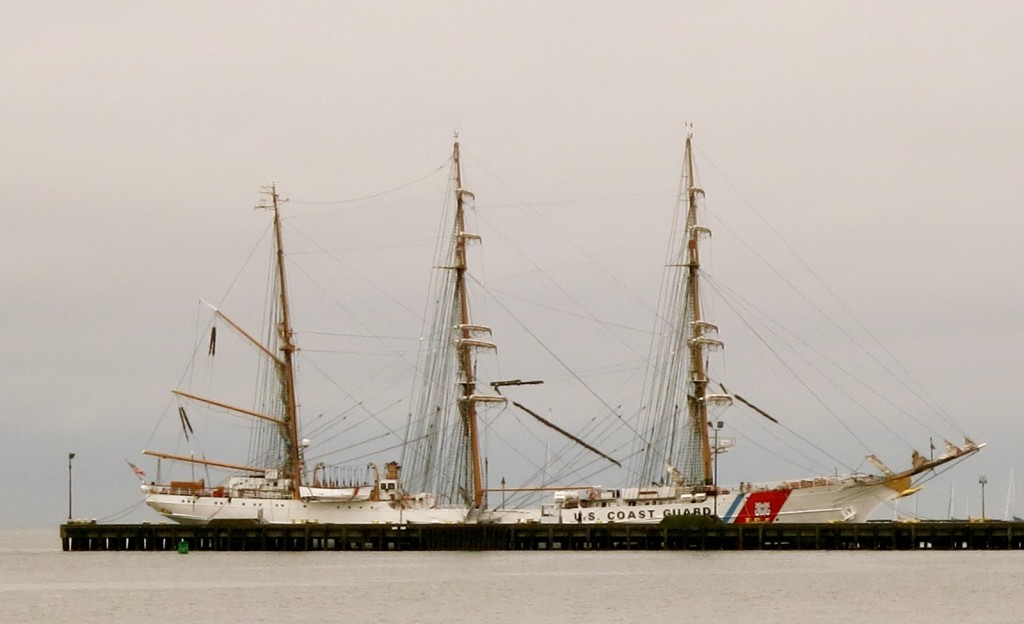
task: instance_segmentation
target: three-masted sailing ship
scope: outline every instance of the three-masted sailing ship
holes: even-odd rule
[[[406,459],[412,470],[403,472],[399,462],[388,462],[381,471],[373,464],[347,473],[368,475],[363,481],[336,482],[325,466],[306,467],[303,454],[308,441],[301,439],[297,409],[294,357],[297,350],[291,323],[278,193],[273,185],[267,191],[273,216],[276,292],[264,342],[253,336],[218,309],[214,314],[263,354],[267,388],[252,407],[243,407],[182,390],[172,391],[183,403],[178,409],[184,431],[193,431],[184,403],[198,403],[254,420],[249,462],[243,464],[151,450],[142,452],[163,461],[186,462],[231,473],[218,485],[195,479],[142,484],[146,504],[171,520],[183,523],[205,523],[215,520],[250,520],[266,523],[465,523],[483,507],[484,493],[476,404],[502,401],[500,397],[478,393],[474,377],[474,351],[494,346],[479,338],[489,330],[470,321],[465,281],[467,243],[479,238],[465,231],[465,206],[474,196],[463,187],[458,145],[456,141],[452,161],[455,213],[440,292],[439,314],[428,342],[433,345],[426,380],[437,388],[425,390],[419,407],[422,417],[412,417]]]
[[[701,248],[711,231],[701,220],[705,194],[695,183],[691,135],[687,135],[676,225],[664,277],[649,378],[645,385],[645,419],[635,427],[643,448],[632,471],[635,485],[623,487],[578,486],[523,488],[555,492],[548,504],[523,509],[489,508],[484,466],[479,409],[506,402],[477,378],[477,355],[495,349],[490,328],[473,321],[467,284],[467,246],[480,237],[467,231],[466,212],[474,202],[473,193],[464,188],[458,140],[453,146],[451,185],[452,218],[437,252],[433,296],[434,312],[423,344],[417,402],[410,414],[401,461],[364,467],[365,480],[337,483],[319,463],[310,470],[302,456],[307,443],[300,434],[293,359],[297,350],[291,324],[277,188],[268,188],[274,228],[276,293],[265,339],[256,339],[218,309],[214,313],[262,354],[269,382],[254,406],[243,407],[183,390],[173,391],[183,405],[179,410],[183,430],[192,431],[184,403],[200,403],[252,419],[257,426],[246,464],[154,451],[143,451],[161,461],[180,461],[228,471],[229,476],[216,485],[194,480],[144,483],[145,503],[168,518],[182,523],[205,523],[215,519],[247,519],[267,523],[475,523],[552,522],[559,523],[658,522],[676,515],[716,516],[727,522],[864,522],[879,506],[918,491],[917,477],[974,453],[984,446],[967,439],[959,446],[946,441],[943,454],[927,458],[914,451],[909,469],[893,471],[872,455],[868,458],[878,469],[878,474],[839,474],[769,482],[753,479],[733,487],[717,483],[717,457],[727,446],[717,435],[720,426],[709,414],[710,407],[747,401],[727,391],[708,372],[709,357],[723,345],[716,325],[705,316],[701,286]],[[566,431],[526,410],[564,435]],[[517,382],[490,382],[492,389]]]
[[[768,522],[863,522],[881,505],[919,491],[915,478],[937,467],[968,456],[984,446],[967,439],[959,446],[947,441],[942,455],[928,458],[914,451],[909,469],[892,471],[873,455],[866,458],[880,470],[878,474],[819,475],[775,482],[748,481],[736,486],[721,486],[717,479],[717,456],[732,442],[717,437],[721,424],[708,417],[711,406],[746,402],[742,397],[729,393],[710,376],[706,366],[712,353],[724,346],[715,324],[705,316],[701,286],[701,244],[712,232],[699,218],[704,209],[704,191],[695,184],[691,134],[686,134],[684,166],[669,260],[666,267],[645,397],[646,417],[637,430],[643,437],[634,475],[639,486],[618,488],[568,488],[555,492],[553,502],[530,513],[494,515],[496,521],[527,521],[571,523],[660,522],[670,516],[694,515],[715,516],[729,523]]]

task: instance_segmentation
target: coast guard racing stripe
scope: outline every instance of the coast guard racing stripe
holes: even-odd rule
[[[748,495],[741,509],[733,522],[738,523],[773,522],[787,500],[792,490],[786,489],[784,490],[774,490],[759,492],[754,492]]]

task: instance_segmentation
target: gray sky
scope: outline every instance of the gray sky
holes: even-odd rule
[[[0,27],[5,225],[0,232],[5,294],[2,310],[2,525],[53,525],[66,515],[66,452],[75,450],[75,516],[103,518],[138,501],[138,489],[124,459],[152,468],[140,449],[165,448],[159,423],[196,343],[197,298],[237,305],[246,319],[244,280],[228,291],[267,226],[267,214],[254,211],[260,186],[275,180],[288,198],[289,238],[299,283],[322,268],[321,312],[297,311],[299,331],[373,333],[399,338],[418,336],[440,210],[453,129],[461,132],[468,186],[477,193],[477,229],[484,237],[477,274],[494,298],[482,298],[476,311],[494,330],[505,377],[544,377],[547,388],[523,400],[580,432],[602,406],[589,391],[574,389],[562,360],[607,404],[635,412],[661,271],[687,123],[692,123],[715,236],[708,259],[714,277],[826,345],[838,342],[798,300],[765,282],[746,262],[797,273],[794,284],[823,292],[830,316],[879,341],[961,428],[990,447],[922,492],[922,511],[942,515],[954,480],[960,516],[969,496],[978,515],[978,475],[987,473],[989,515],[1001,515],[1008,477],[1021,442],[1016,394],[1024,350],[1020,280],[1024,146],[1021,3],[922,2],[649,2],[630,6],[612,2],[168,3],[7,3]],[[347,395],[370,395],[381,415],[401,423],[413,377],[379,353],[311,334],[299,338],[315,363],[303,365],[304,415],[343,410]],[[828,451],[856,468],[864,449],[816,422],[816,405],[802,410],[769,393],[771,376],[748,372],[739,323],[720,318],[731,374],[801,431],[829,436]],[[741,446],[721,462],[724,481],[800,477],[801,471]],[[894,468],[906,465],[908,451],[878,427],[861,435]],[[840,354],[870,387],[884,387],[870,363]],[[918,450],[928,451],[925,429],[894,424]],[[371,369],[397,373],[388,391],[406,402],[394,406]],[[516,461],[496,449],[493,461]],[[130,519],[157,519],[138,510]]]

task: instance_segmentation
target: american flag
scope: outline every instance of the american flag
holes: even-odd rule
[[[145,473],[142,469],[137,466],[126,460],[126,462],[129,466],[133,472],[141,481],[145,481]]]

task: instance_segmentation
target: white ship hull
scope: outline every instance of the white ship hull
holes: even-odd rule
[[[170,520],[185,524],[205,524],[212,521],[245,520],[268,524],[318,523],[325,524],[412,524],[465,523],[468,508],[439,505],[435,496],[426,493],[415,496],[399,495],[396,474],[375,484],[338,487],[299,486],[299,499],[292,498],[291,482],[272,472],[269,476],[232,477],[224,486],[208,488],[201,482],[173,482],[169,485],[148,484],[142,486],[146,504]]]
[[[724,489],[717,495],[667,495],[672,488],[650,489],[651,496],[622,496],[623,491],[590,490],[578,498],[573,497],[533,510],[493,510],[485,513],[480,522],[505,523],[534,523],[593,524],[616,523],[658,523],[670,516],[717,516],[727,523],[773,522],[782,523],[864,522],[880,506],[901,496],[905,482],[872,477],[852,476],[836,479],[819,479],[765,486],[745,486],[733,489]]]
[[[467,509],[438,507],[433,508],[415,507],[405,508],[391,501],[367,501],[349,502],[283,499],[171,494],[148,492],[145,499],[146,504],[170,520],[184,524],[205,524],[214,520],[247,520],[270,524],[318,523],[325,524],[374,524],[378,523],[401,524],[465,523]]]

